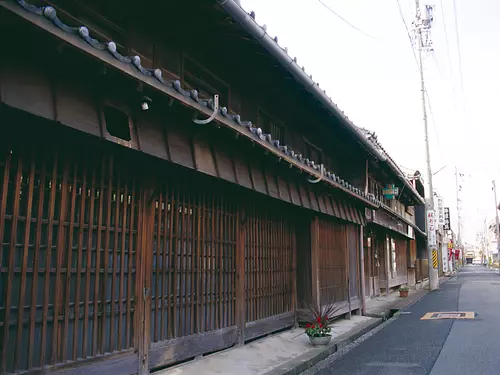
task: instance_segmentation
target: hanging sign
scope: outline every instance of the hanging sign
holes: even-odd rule
[[[437,213],[438,217],[437,224],[441,226],[443,226],[445,225],[444,206],[443,198],[442,197],[438,197],[437,200]]]
[[[399,193],[399,188],[394,185],[395,184],[389,184],[391,185],[387,185],[387,187],[383,189],[383,195],[384,195],[386,199],[391,199],[389,200],[395,199],[395,198]]]
[[[443,229],[447,231],[451,230],[450,220],[450,216],[449,207],[444,207],[444,225]]]

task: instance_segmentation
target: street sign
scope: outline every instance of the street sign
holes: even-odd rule
[[[448,231],[451,230],[450,220],[450,216],[449,207],[444,207],[444,225],[443,229]]]
[[[444,273],[447,273],[448,271],[448,252],[447,250],[443,245],[444,249],[442,249],[442,255],[441,253],[442,259],[442,269]]]
[[[444,226],[445,222],[444,209],[444,205],[443,198],[441,197],[437,197],[437,209],[438,219],[437,221],[439,226]]]
[[[434,210],[428,210],[427,213],[427,218],[428,238],[428,245],[431,246],[436,246],[437,244],[436,233],[436,229],[435,214]]]
[[[386,199],[392,200],[393,199],[399,194],[399,188],[397,187],[393,184],[389,185],[383,189],[383,192],[382,192]]]

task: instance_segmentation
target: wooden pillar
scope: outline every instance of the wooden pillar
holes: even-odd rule
[[[351,253],[350,255],[349,240],[349,228],[347,224],[345,224],[344,227],[344,249],[346,269],[346,275],[347,293],[348,311],[347,315],[348,319],[351,319],[352,315],[351,309],[351,305],[350,282],[350,259]]]
[[[298,328],[298,322],[297,315],[298,303],[297,280],[298,276],[297,267],[297,253],[298,249],[297,242],[297,236],[294,232],[292,243],[292,300],[292,307],[295,317],[295,321],[294,328]]]
[[[360,286],[359,291],[360,289],[361,306],[361,310],[363,316],[366,312],[365,289],[366,285],[365,276],[365,271],[364,248],[364,227],[360,225],[359,236],[359,254]]]
[[[241,208],[236,220],[236,226],[237,230],[236,237],[236,313],[236,323],[239,329],[238,346],[244,346],[244,334],[246,321],[245,314],[246,303],[245,298],[245,251],[246,229],[246,222],[247,218],[245,209]]]
[[[152,235],[154,215],[154,209],[151,203],[151,199],[153,192],[153,188],[147,188],[141,194],[140,212],[139,223],[140,233],[139,246],[137,260],[137,273],[136,277],[137,283],[136,293],[138,302],[137,305],[136,328],[136,338],[139,360],[139,364],[138,375],[145,375],[149,374],[148,358],[150,344],[151,292],[152,266],[152,252],[153,239]]]
[[[312,219],[311,224],[311,288],[312,302],[319,305],[320,301],[320,293],[319,270],[319,258],[320,254],[319,243],[319,220],[317,216]]]
[[[392,264],[391,265],[392,260],[391,253],[391,245],[389,236],[386,233],[385,238],[385,254],[386,278],[386,286],[385,295],[388,296],[389,294],[389,287],[390,271]]]

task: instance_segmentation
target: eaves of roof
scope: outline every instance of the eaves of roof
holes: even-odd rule
[[[254,13],[248,14],[235,0],[218,0],[219,5],[239,24],[265,48],[292,76],[297,81],[333,115],[340,120],[340,124],[375,157],[384,162],[386,157],[381,153],[363,136],[359,130],[345,114],[341,111],[324,90],[321,90],[319,86],[298,64],[296,59],[288,55],[287,50],[280,47],[277,42],[277,38],[273,38],[267,33],[265,29],[256,22]]]
[[[418,227],[416,223],[413,223],[403,216],[397,212],[393,210],[388,206],[383,203],[381,203],[381,208],[391,215],[400,220],[404,222],[408,225],[415,229],[416,231],[421,232],[422,235],[426,236],[426,234]]]
[[[112,66],[128,75],[145,83],[151,88],[176,99],[182,103],[208,116],[212,115],[214,108],[213,100],[204,100],[199,98],[197,90],[184,90],[179,79],[172,82],[164,79],[160,69],[150,69],[143,67],[139,56],[123,56],[117,50],[116,44],[112,41],[102,42],[91,37],[88,27],[83,26],[73,27],[65,24],[59,19],[55,8],[51,6],[38,7],[30,4],[23,0],[18,0],[14,2],[0,2],[0,6],[14,13],[94,57]],[[331,172],[326,170],[321,174],[321,166],[304,156],[295,152],[289,147],[272,138],[272,134],[264,134],[261,128],[254,127],[250,121],[242,121],[240,115],[230,113],[226,107],[220,107],[219,112],[213,120],[230,128],[254,142],[273,154],[317,179],[321,177],[324,183],[348,194],[370,206],[376,208],[380,207],[380,201],[360,189],[353,186],[343,179]]]
[[[288,55],[287,50],[280,47],[277,42],[277,39],[270,36],[263,27],[256,22],[254,13],[249,14],[234,0],[217,0],[221,7],[252,36],[292,75],[295,79],[333,115],[340,120],[341,125],[373,155],[379,160],[388,164],[398,177],[414,194],[417,199],[424,203],[423,199],[404,176],[395,163],[388,154],[382,151],[364,135],[362,131],[341,111],[324,90],[320,89],[318,84],[297,64],[297,59]]]
[[[413,194],[421,203],[425,203],[424,198],[420,195],[416,189],[406,176],[404,172],[401,169],[394,161],[378,140],[374,132],[360,127],[360,130],[369,141],[383,153],[386,157],[386,161],[391,169]]]

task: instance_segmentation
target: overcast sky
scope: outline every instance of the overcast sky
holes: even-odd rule
[[[241,0],[242,6],[248,11],[256,11],[256,21],[261,25],[266,24],[270,36],[278,36],[280,46],[289,48],[289,54],[298,58],[299,64],[305,68],[355,124],[375,131],[380,141],[399,165],[412,169],[418,169],[426,176],[425,152],[419,74],[406,29],[400,15],[397,0],[320,0],[351,23],[352,27],[329,11],[319,0]],[[434,187],[444,198],[444,206],[450,206],[453,227],[456,228],[455,166],[463,176],[460,182],[465,239],[473,243],[485,217],[489,220],[495,217],[492,179],[500,179],[500,169],[495,156],[498,145],[499,135],[497,110],[500,106],[500,0],[456,0],[463,80],[461,85],[453,0],[421,1],[421,8],[426,4],[435,5],[432,35],[435,53],[425,56],[424,63],[427,91],[430,99],[429,126],[433,172],[447,166],[434,176]],[[399,0],[404,18],[410,28],[415,12],[415,0]]]

